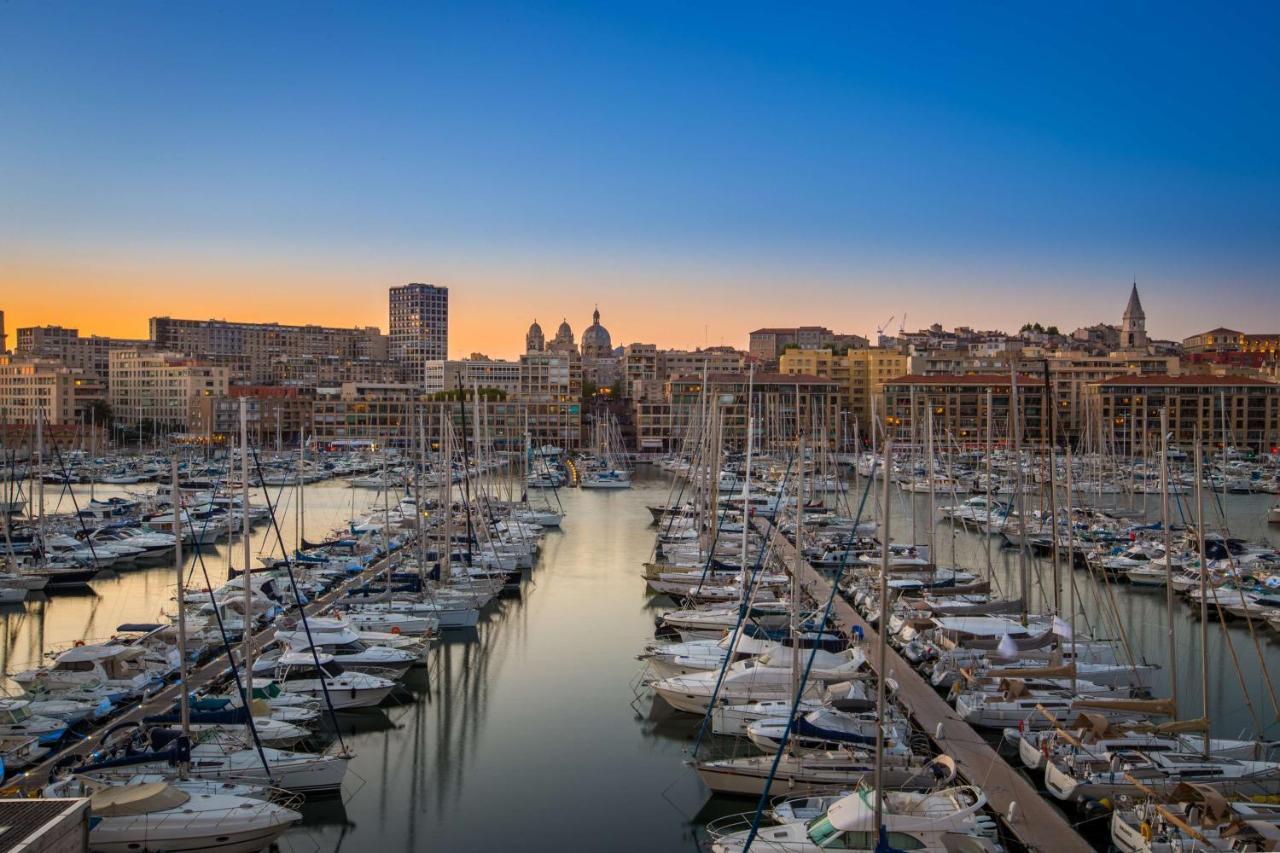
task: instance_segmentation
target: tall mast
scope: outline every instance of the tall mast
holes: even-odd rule
[[[747,603],[748,591],[750,585],[748,571],[751,476],[753,449],[753,431],[754,422],[752,411],[754,364],[749,367],[748,393],[746,399],[746,428],[747,426],[745,472],[743,489],[742,518],[743,533],[742,538],[742,548],[740,558],[741,567],[742,604],[745,609]]]
[[[1021,621],[1023,626],[1027,626],[1029,621],[1029,574],[1026,553],[1027,520],[1025,514],[1025,499],[1023,487],[1023,476],[1021,442],[1021,421],[1018,406],[1018,389],[1017,360],[1012,360],[1011,365],[1011,379],[1009,405],[1009,411],[1013,432],[1014,482],[1016,508],[1019,520],[1018,560],[1021,603]]]
[[[1177,719],[1178,685],[1178,661],[1176,652],[1173,575],[1172,563],[1173,559],[1169,494],[1170,490],[1169,471],[1169,412],[1167,406],[1160,411],[1161,440],[1160,445],[1161,460],[1160,466],[1161,511],[1163,539],[1166,567],[1166,616],[1168,623],[1167,637],[1171,680],[1171,694],[1174,704],[1173,718]]]
[[[241,461],[241,479],[243,568],[242,572],[244,613],[243,617],[242,654],[245,672],[244,706],[251,711],[254,652],[252,624],[251,551],[250,533],[251,525],[249,514],[249,455],[247,419],[247,398],[241,396],[239,402]]]
[[[1047,358],[1043,362],[1044,379],[1041,412],[1042,442],[1047,461],[1048,475],[1048,506],[1050,522],[1053,599],[1053,611],[1055,616],[1060,616],[1061,611],[1060,560],[1058,537],[1056,506],[1056,462],[1055,453],[1056,437],[1054,429],[1054,403],[1050,378],[1049,362]],[[1055,635],[1059,659],[1061,663],[1061,635]]]
[[[1201,667],[1202,715],[1206,723],[1203,732],[1203,750],[1206,757],[1210,751],[1210,733],[1207,723],[1209,716],[1209,691],[1208,660],[1207,565],[1205,543],[1203,506],[1203,458],[1201,437],[1197,429],[1195,454],[1196,504],[1196,531],[1199,556],[1200,616],[1201,628]]]
[[[180,696],[180,719],[182,735],[188,745],[190,741],[190,728],[189,701],[187,679],[187,654],[183,578],[184,558],[182,546],[184,532],[181,526],[180,515],[181,509],[176,504],[174,510],[176,595],[177,601],[177,620]],[[171,458],[171,482],[175,495],[178,493],[178,460],[176,454]],[[178,764],[179,778],[186,780],[189,768],[189,761],[183,761]]]
[[[883,824],[884,760],[884,728],[883,724],[886,708],[886,648],[889,619],[888,612],[888,581],[890,561],[891,527],[891,515],[889,508],[891,478],[886,470],[883,488],[883,523],[879,588],[879,619],[877,627],[877,713],[874,776],[875,806],[875,820],[877,836]],[[892,436],[886,433],[884,446],[885,466],[890,463],[892,451]]]

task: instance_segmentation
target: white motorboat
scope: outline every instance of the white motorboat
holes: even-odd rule
[[[129,785],[115,785],[74,776],[70,781],[51,785],[48,794],[58,796],[88,796],[94,821],[89,834],[89,849],[106,853],[173,853],[216,849],[222,853],[253,853],[271,846],[287,829],[303,817],[295,809],[269,801],[204,789],[191,792],[176,784],[153,782]]]
[[[323,701],[327,698],[335,710],[344,710],[373,707],[381,703],[391,692],[395,684],[392,680],[368,674],[347,672],[329,655],[306,651],[283,653],[277,661],[277,680],[284,692],[303,695]]]

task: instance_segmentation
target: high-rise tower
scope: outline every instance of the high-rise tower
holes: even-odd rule
[[[448,359],[448,288],[419,282],[390,288],[389,342],[393,357],[405,363],[416,383],[425,383],[425,362]]]

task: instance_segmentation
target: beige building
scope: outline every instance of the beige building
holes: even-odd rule
[[[185,429],[188,423],[193,398],[200,396],[218,396],[228,394],[230,372],[226,367],[214,365],[176,353],[139,350],[116,350],[111,353],[109,369],[109,402],[115,421],[129,425],[148,424],[173,430]]]
[[[1088,390],[1091,409],[1096,412],[1103,442],[1111,446],[1136,451],[1144,445],[1149,448],[1159,441],[1161,408],[1168,407],[1173,444],[1185,447],[1193,446],[1198,431],[1204,443],[1211,447],[1231,446],[1269,453],[1280,446],[1280,385],[1258,377],[1198,375],[1169,376],[1142,375],[1115,377],[1091,383]]]
[[[19,357],[0,354],[0,424],[35,424],[42,416],[44,423],[51,425],[72,425],[88,421],[88,409],[97,401],[106,400],[105,388],[96,375],[66,365],[56,359]]]
[[[285,325],[273,323],[242,323],[219,320],[189,320],[154,316],[150,321],[151,344],[159,351],[178,353],[228,367],[233,380],[247,384],[261,384],[273,381],[274,360],[283,357],[301,357],[388,360],[388,339],[375,327],[355,328]]]
[[[881,399],[886,382],[908,373],[909,356],[901,350],[893,348],[849,349],[846,353],[838,354],[829,349],[791,349],[781,355],[778,372],[785,374],[814,376],[839,382],[843,391],[841,428],[844,433],[852,434],[855,428],[865,438],[869,436],[869,426],[874,420],[883,424],[883,408],[872,401]]]
[[[95,374],[103,383],[108,379],[110,353],[114,350],[147,348],[149,341],[95,336],[81,336],[78,329],[53,326],[22,327],[17,330],[15,355],[56,359],[68,368],[80,370],[87,374]]]
[[[534,446],[552,445],[567,450],[575,450],[581,445],[583,379],[581,357],[574,349],[531,351],[520,357],[520,381],[518,400],[527,409],[528,429]]]
[[[637,450],[651,452],[680,450],[686,438],[698,430],[708,401],[721,407],[723,443],[726,448],[744,450],[746,444],[749,390],[751,403],[750,410],[756,421],[757,448],[774,448],[790,444],[801,434],[814,441],[823,436],[834,442],[840,441],[841,410],[843,399],[842,386],[836,381],[817,377],[764,372],[748,373],[708,374],[705,387],[702,375],[673,378],[666,383],[665,399],[641,402],[636,407]]]
[[[521,363],[473,355],[472,358],[460,360],[432,360],[425,363],[425,390],[429,393],[457,390],[460,381],[464,390],[469,391],[476,387],[498,390],[509,396],[517,395],[520,389]]]

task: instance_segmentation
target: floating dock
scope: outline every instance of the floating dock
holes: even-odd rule
[[[937,753],[952,756],[960,774],[968,783],[982,788],[1009,833],[1027,850],[1057,853],[1090,853],[1094,850],[1063,815],[1026,778],[999,755],[978,732],[968,725],[922,676],[890,646],[886,648],[886,662],[890,676],[900,685],[895,697],[914,722],[930,739]],[[861,630],[866,645],[873,648],[879,641],[878,632],[838,593],[832,604],[833,617],[851,637],[855,627]],[[831,595],[832,583],[806,560],[801,560],[799,579],[802,589],[815,600],[824,601]],[[773,544],[790,572],[795,564],[795,548],[785,536],[777,535]],[[754,524],[761,535],[769,535],[769,522],[757,517]],[[868,665],[875,669],[876,655],[867,654]]]

